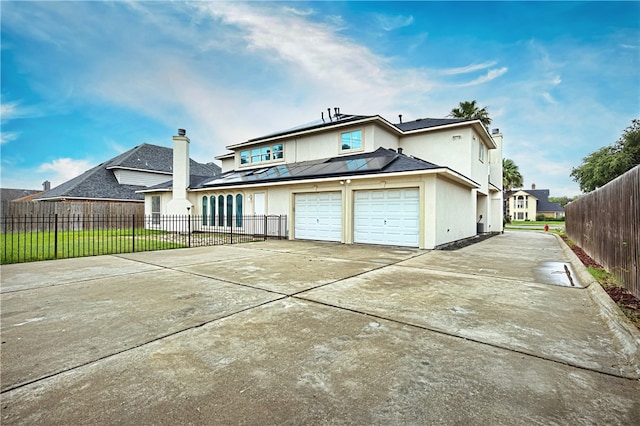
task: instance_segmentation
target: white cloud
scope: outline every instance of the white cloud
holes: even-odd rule
[[[542,96],[544,99],[546,101],[551,104],[557,104],[557,102],[550,93],[546,92],[544,92],[543,91]]]
[[[506,73],[509,69],[506,67],[502,67],[498,69],[492,69],[488,71],[485,75],[479,77],[474,80],[464,83],[458,85],[460,86],[471,86],[480,85],[486,83],[499,77]]]
[[[0,104],[0,117],[3,122],[19,117],[23,115],[23,113],[19,107],[19,102],[8,102]]]
[[[492,62],[487,62],[478,64],[474,64],[462,67],[445,69],[438,72],[444,75],[449,75],[464,74],[488,68],[496,64],[493,60]]]
[[[314,14],[315,12],[313,9],[309,8],[305,10],[301,10],[293,7],[284,7],[283,10],[289,13],[300,16],[309,16]]]
[[[393,15],[395,16],[380,14],[374,14],[374,18],[379,26],[386,31],[392,31],[396,29],[408,26],[412,24],[414,20],[413,16]]]
[[[50,162],[41,164],[37,169],[38,172],[51,177],[47,177],[47,179],[56,185],[58,185],[83,173],[95,165],[86,160],[77,160],[69,158],[59,158],[53,160]]]
[[[2,145],[9,142],[17,139],[19,135],[19,133],[15,132],[0,132],[0,145]]]

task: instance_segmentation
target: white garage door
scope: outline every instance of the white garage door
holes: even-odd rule
[[[362,243],[419,247],[419,194],[418,189],[394,189],[388,190],[356,191],[354,199],[354,242]]]
[[[294,226],[296,239],[332,241],[340,242],[342,239],[342,197],[340,192],[325,192],[321,193],[317,193],[295,194],[295,213],[294,211],[295,222]]]

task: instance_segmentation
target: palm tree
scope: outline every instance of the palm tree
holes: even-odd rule
[[[513,188],[517,188],[523,186],[523,178],[519,171],[518,166],[511,159],[503,158],[502,162],[503,168],[503,185],[505,208],[504,207],[505,215],[505,220],[510,223],[510,215],[508,199],[507,195]]]
[[[481,121],[484,126],[488,128],[492,121],[487,110],[487,107],[480,108],[477,106],[477,102],[475,100],[469,101],[460,102],[458,107],[451,110],[449,116],[454,118],[469,119],[477,119]]]

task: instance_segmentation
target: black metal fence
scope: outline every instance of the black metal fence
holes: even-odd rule
[[[211,217],[190,215],[178,216],[156,215],[98,216],[53,214],[45,216],[3,216],[0,223],[0,263],[5,264],[76,257],[205,246],[231,244],[263,240],[270,238],[282,239],[287,237],[287,217],[283,215],[232,216],[223,221]]]

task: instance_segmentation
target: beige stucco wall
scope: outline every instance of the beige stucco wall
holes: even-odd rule
[[[435,212],[433,225],[435,230],[432,234],[427,233],[426,248],[431,248],[454,241],[470,237],[476,235],[476,197],[474,192],[456,183],[438,176],[435,186],[435,196],[433,200],[427,199],[427,202],[435,203],[431,210]],[[436,237],[430,241],[431,236]]]
[[[321,159],[361,152],[370,152],[381,146],[387,148],[396,148],[399,140],[390,132],[375,124],[345,126],[330,132],[318,133],[283,139],[276,142],[272,141],[243,148],[237,148],[234,158],[222,159],[222,170],[226,171],[234,169],[239,170],[243,168],[254,168],[262,165],[267,166],[279,164],[290,163]],[[276,143],[283,143],[283,159],[251,165],[240,165],[240,151],[248,150],[265,145],[272,145]],[[363,135],[363,145],[362,149],[344,153],[341,149],[341,133],[361,130]]]
[[[265,193],[267,215],[288,215],[289,238],[295,239],[295,212],[294,208],[295,194],[338,191],[342,194],[342,243],[353,244],[354,225],[353,214],[354,192],[358,190],[377,190],[401,188],[418,188],[421,197],[420,210],[420,229],[419,244],[420,248],[430,248],[453,241],[475,235],[475,197],[471,189],[435,175],[416,175],[389,177],[351,178],[350,181],[337,179],[290,185],[280,185],[268,187],[254,187],[192,193],[191,201],[194,206],[194,214],[202,214],[201,200],[203,196],[235,194],[242,193],[244,203],[243,212],[253,214],[255,193]]]

